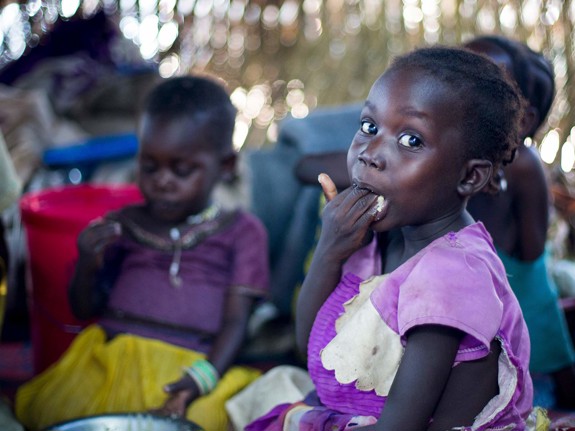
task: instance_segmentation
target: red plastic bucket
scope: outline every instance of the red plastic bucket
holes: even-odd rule
[[[83,184],[49,189],[25,194],[20,201],[20,209],[27,237],[28,255],[28,298],[30,310],[31,336],[34,372],[39,373],[57,360],[69,345],[75,336],[87,323],[74,319],[68,303],[67,290],[77,256],[77,236],[90,222],[110,211],[141,200],[141,194],[135,185],[95,185]]]

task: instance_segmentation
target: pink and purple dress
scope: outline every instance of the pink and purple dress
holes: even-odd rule
[[[224,318],[224,304],[230,289],[241,289],[242,294],[261,298],[267,295],[269,280],[267,254],[267,238],[265,230],[259,219],[247,212],[239,211],[229,215],[228,221],[222,221],[224,216],[216,218],[209,234],[194,246],[182,249],[180,276],[186,282],[182,288],[176,288],[169,283],[169,268],[174,253],[147,246],[127,235],[122,237],[108,257],[109,268],[113,266],[112,259],[120,263],[120,267],[108,300],[105,315],[98,323],[110,334],[127,333],[160,340],[197,351],[208,353],[215,337],[220,331]]]
[[[390,274],[381,275],[381,260],[375,240],[354,254],[345,265],[341,281],[319,311],[310,335],[308,350],[308,371],[317,390],[300,403],[280,405],[248,426],[246,431],[305,430],[343,430],[376,422],[383,408],[402,356],[407,331],[419,325],[436,324],[457,328],[465,333],[453,364],[480,359],[488,354],[492,340],[501,342],[499,381],[500,393],[492,399],[475,420],[472,430],[525,430],[525,421],[532,409],[533,392],[531,378],[528,371],[530,346],[528,333],[517,299],[510,289],[503,266],[494,249],[491,238],[481,223],[476,223],[455,233],[451,233],[436,240]]]

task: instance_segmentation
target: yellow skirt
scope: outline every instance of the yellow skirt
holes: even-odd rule
[[[195,360],[205,358],[203,354],[155,340],[129,335],[119,335],[107,343],[103,329],[93,324],[77,336],[72,344],[60,360],[45,371],[20,387],[17,392],[15,406],[17,418],[30,430],[38,430],[58,422],[91,415],[120,412],[141,412],[160,407],[166,399],[163,386],[180,378],[182,374],[182,367],[190,365]],[[221,431],[227,429],[228,419],[225,409],[225,402],[259,376],[261,372],[252,368],[236,366],[229,369],[221,379],[214,391],[190,404],[186,417],[208,431]]]

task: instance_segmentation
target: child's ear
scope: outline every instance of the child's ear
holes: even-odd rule
[[[463,170],[457,189],[459,194],[466,197],[470,197],[484,188],[490,181],[492,176],[493,166],[490,161],[483,159],[470,159],[466,164]]]
[[[231,151],[231,153],[224,155],[221,160],[221,165],[222,173],[221,178],[223,182],[229,183],[233,181],[236,177],[236,173],[237,153]]]

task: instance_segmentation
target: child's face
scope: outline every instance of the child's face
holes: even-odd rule
[[[361,123],[348,152],[348,169],[352,184],[368,189],[385,198],[385,204],[378,220],[371,225],[374,230],[383,231],[404,226],[417,226],[433,222],[461,210],[463,200],[456,190],[464,168],[463,156],[464,136],[461,120],[461,104],[445,85],[421,72],[405,70],[386,73],[376,81],[369,94],[361,114]]]
[[[184,221],[188,216],[202,211],[209,203],[212,190],[221,177],[224,163],[221,155],[205,140],[204,126],[188,119],[167,120],[143,115],[138,130],[140,148],[138,155],[138,184],[145,198],[152,216],[156,219],[175,223]]]

